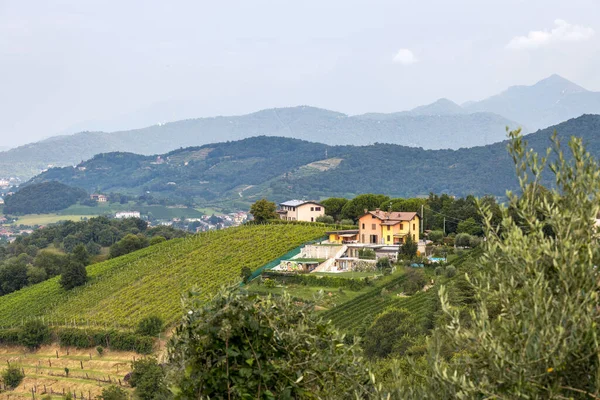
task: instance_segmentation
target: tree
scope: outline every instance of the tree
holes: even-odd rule
[[[442,230],[435,230],[430,232],[428,238],[435,243],[438,244],[442,243],[444,235]]]
[[[87,282],[87,271],[85,266],[79,262],[72,259],[68,261],[61,275],[60,284],[65,290],[70,290],[74,288],[82,285]]]
[[[342,211],[342,218],[351,219],[355,221],[364,214],[364,209],[368,210],[373,211],[386,201],[389,201],[389,197],[384,195],[378,194],[362,194],[357,196],[353,199],[349,201],[343,206]]]
[[[9,365],[7,369],[3,371],[2,376],[2,380],[4,384],[7,388],[11,390],[16,388],[21,383],[25,376],[19,367],[15,365]]]
[[[276,212],[276,206],[274,202],[271,202],[263,198],[263,199],[257,201],[251,206],[250,211],[254,218],[254,221],[258,223],[263,223],[269,220],[278,218],[278,214]]]
[[[90,261],[90,259],[89,254],[85,245],[81,243],[74,247],[71,257],[77,262],[85,266],[89,265]]]
[[[167,399],[172,397],[166,385],[166,376],[162,366],[160,366],[155,358],[149,357],[150,358],[138,359],[132,363],[132,370],[129,382],[132,387],[135,388],[135,393],[136,397],[142,400],[146,400]]]
[[[369,380],[366,369],[359,355],[357,344],[344,344],[344,337],[314,314],[312,304],[299,305],[287,294],[274,297],[251,296],[239,286],[221,289],[208,304],[197,296],[190,297],[185,309],[189,310],[174,335],[169,345],[169,360],[171,367],[172,386],[181,398],[308,398],[318,394],[320,398],[335,399],[353,398],[354,391],[360,391]]]
[[[471,243],[471,237],[472,236],[467,233],[460,233],[456,236],[455,241],[455,245],[458,247],[470,247]]]
[[[50,339],[50,331],[48,327],[42,322],[38,320],[33,320],[25,323],[21,329],[18,335],[18,339],[20,344],[29,348],[30,349],[34,349],[38,348],[43,344],[47,343]]]
[[[164,324],[163,320],[157,316],[150,316],[142,319],[138,325],[137,330],[136,328],[136,333],[143,335],[150,336],[156,336],[162,332]]]
[[[335,223],[335,221],[333,217],[328,215],[324,215],[316,218],[316,222],[331,224]]]
[[[245,266],[241,268],[240,278],[241,276],[243,283],[247,283],[249,279],[252,275],[252,271],[249,267]]]
[[[321,201],[321,203],[325,208],[325,214],[332,217],[336,221],[340,221],[343,207],[345,206],[349,199],[343,198],[332,198],[334,197]]]
[[[553,137],[553,155],[541,156],[531,150],[518,131],[511,132],[510,153],[514,160],[521,188],[521,196],[508,192],[509,207],[502,207],[500,226],[492,223],[492,214],[487,207],[481,208],[487,240],[482,243],[483,255],[479,260],[477,269],[469,277],[477,302],[467,319],[448,303],[448,294],[443,286],[440,290],[440,302],[449,322],[442,325],[433,337],[429,370],[423,384],[415,385],[407,381],[397,391],[398,398],[529,398],[533,399],[598,398],[600,391],[600,359],[598,292],[600,249],[594,223],[600,208],[600,165],[586,152],[581,139],[573,138],[569,141],[570,155],[564,154],[558,141]],[[538,196],[540,178],[548,172],[552,174],[555,186],[547,196]],[[442,354],[443,344],[458,351],[451,357]],[[510,208],[519,217],[517,222],[510,212]]]
[[[412,239],[412,235],[408,234],[406,237],[405,241],[401,246],[399,250],[400,256],[399,258],[406,259],[412,261],[416,256],[418,248],[418,244]]]
[[[150,239],[149,245],[155,245],[166,241],[166,238],[162,236],[155,236]]]
[[[392,266],[388,257],[382,257],[376,261],[376,268],[380,271],[386,273],[390,271],[392,267]]]
[[[119,241],[110,247],[110,257],[113,258],[124,255],[143,248],[147,247],[149,243],[148,239],[142,234],[134,235],[136,234],[128,234]]]
[[[482,229],[481,225],[476,222],[474,218],[470,217],[469,218],[463,221],[459,222],[457,228],[456,232],[459,234],[462,233],[466,233],[470,235],[478,235],[482,233]]]
[[[126,391],[115,385],[112,385],[104,388],[103,387],[102,394],[98,397],[102,400],[127,400],[129,397]]]

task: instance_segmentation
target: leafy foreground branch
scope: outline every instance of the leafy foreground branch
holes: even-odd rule
[[[169,349],[170,379],[173,384],[172,390],[178,398],[206,398],[291,399],[295,398],[312,399],[345,399],[354,397],[354,393],[363,393],[369,383],[369,375],[356,343],[349,345],[344,343],[344,336],[333,329],[332,325],[315,316],[311,306],[295,303],[288,294],[278,297],[260,297],[250,296],[242,289],[224,288],[209,303],[203,303],[192,296],[188,300],[188,312],[171,341]]]

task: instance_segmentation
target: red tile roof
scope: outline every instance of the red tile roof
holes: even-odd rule
[[[368,213],[374,216],[383,221],[390,221],[388,222],[391,226],[396,224],[391,222],[410,221],[418,214],[415,212],[387,212],[379,210],[380,211],[368,211]]]

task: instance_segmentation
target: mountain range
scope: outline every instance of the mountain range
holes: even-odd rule
[[[117,151],[148,155],[165,153],[174,149],[230,140],[238,140],[259,135],[287,137],[333,145],[364,145],[374,143],[389,143],[426,149],[455,149],[486,145],[506,139],[505,127],[523,127],[525,131],[545,127],[587,113],[600,113],[600,93],[588,91],[556,74],[531,86],[514,86],[497,95],[481,101],[459,105],[447,99],[441,99],[431,104],[396,113],[369,113],[355,116],[307,106],[263,110],[242,116],[190,119],[120,132],[83,132],[72,135],[59,136],[0,152],[0,177],[14,176],[27,180],[49,166],[75,165],[96,154]]]
[[[277,201],[294,198],[307,198],[316,199],[333,196],[351,197],[361,193],[381,193],[401,197],[426,195],[432,192],[463,196],[467,194],[504,196],[507,189],[518,189],[513,162],[506,149],[507,142],[456,150],[428,150],[398,145],[377,143],[365,146],[332,146],[290,138],[261,136],[241,140],[175,150],[158,157],[123,153],[100,154],[76,167],[54,168],[34,178],[31,184],[54,180],[90,191],[117,192],[138,196],[143,195],[167,199],[173,202],[192,202],[198,205],[227,205],[234,209],[245,207],[263,196]],[[574,135],[582,137],[590,153],[600,157],[600,115],[585,115],[549,128],[527,135],[528,146],[542,153],[550,144],[550,137],[555,129],[563,141]]]

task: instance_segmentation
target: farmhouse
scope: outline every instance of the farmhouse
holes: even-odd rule
[[[414,242],[419,242],[420,216],[415,212],[387,212],[377,209],[374,211],[369,211],[365,209],[364,214],[359,220],[359,239],[360,243],[376,244],[395,245],[404,243],[406,238],[410,235]]]
[[[317,218],[324,215],[324,206],[314,201],[295,200],[291,200],[279,204],[279,209],[277,212],[282,220],[293,221],[300,221],[315,222]]]
[[[93,194],[89,196],[91,200],[94,200],[100,203],[104,203],[108,201],[108,197],[102,194]]]
[[[124,211],[122,212],[118,212],[115,214],[115,218],[119,219],[130,218],[140,218],[141,215],[139,211]]]

